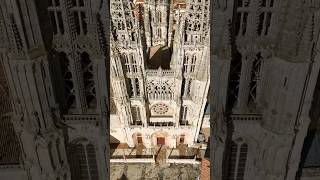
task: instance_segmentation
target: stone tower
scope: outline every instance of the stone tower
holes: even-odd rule
[[[185,144],[191,146],[196,143],[203,119],[204,112],[207,102],[207,96],[209,85],[209,1],[205,0],[180,2],[164,0],[147,0],[141,3],[132,3],[126,0],[112,0],[111,7],[112,30],[111,35],[111,73],[112,99],[115,109],[111,121],[111,135],[121,143],[126,143],[131,147],[141,144],[148,148],[152,148],[158,145],[162,145],[173,148],[180,144]]]
[[[19,0],[15,1],[1,0],[0,7],[0,19],[1,43],[1,62],[4,66],[11,102],[13,109],[10,117],[20,145],[21,159],[25,175],[24,179],[40,180],[44,179],[53,180],[81,179],[102,180],[107,178],[106,149],[108,145],[107,130],[108,92],[106,60],[108,48],[105,32],[109,32],[104,19],[108,19],[105,12],[108,8],[105,1],[63,0]]]
[[[306,135],[310,121],[309,113],[319,70],[319,11],[320,5],[318,1],[309,1],[305,3],[300,1],[256,0],[244,0],[228,1],[216,0],[212,16],[214,29],[213,34],[214,41],[212,66],[213,70],[211,109],[213,113],[213,137],[211,150],[214,154],[213,161],[215,165],[212,169],[212,177],[217,180],[228,179],[290,180],[295,178],[299,163],[303,142]]]

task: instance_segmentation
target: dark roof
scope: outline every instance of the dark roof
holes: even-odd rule
[[[149,58],[151,58],[148,61],[148,67],[151,69],[157,69],[160,67],[163,69],[170,69],[171,53],[171,52],[170,48],[163,46],[153,46],[155,47],[151,47],[150,50]]]

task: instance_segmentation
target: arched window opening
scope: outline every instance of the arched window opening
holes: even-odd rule
[[[259,16],[259,20],[257,32],[258,32],[258,35],[268,35],[270,26],[271,24],[272,15],[272,11],[274,3],[274,1],[272,0],[263,0],[261,3],[261,12]]]
[[[130,77],[128,80],[127,78],[127,90],[129,97],[132,97],[134,95],[133,90],[134,83],[133,85],[132,80]]]
[[[69,154],[70,158],[71,174],[71,179],[84,180],[97,180],[99,179],[98,174],[97,164],[97,160],[95,148],[92,144],[85,140],[81,141],[74,144],[70,144]]]
[[[261,53],[258,53],[255,60],[254,59],[253,65],[251,71],[251,75],[250,88],[249,93],[248,104],[251,109],[255,109],[257,107],[258,103],[258,99],[257,95],[259,92],[259,83],[261,80],[261,69],[263,61],[262,60]]]
[[[227,179],[236,179],[243,180],[245,171],[246,163],[247,158],[248,146],[246,143],[238,144],[232,140],[231,145],[229,157],[228,171],[226,180]]]
[[[161,28],[158,28],[158,38],[161,38],[162,37],[162,33]]]
[[[135,78],[136,91],[136,95],[139,96],[140,96],[140,86],[138,78]]]
[[[184,89],[185,87],[184,94],[185,92],[184,97],[189,97],[191,93],[191,82],[192,80],[191,79],[187,79],[185,85]]]
[[[137,62],[133,54],[131,54],[130,57],[131,59],[133,72],[136,73],[138,72]]]
[[[49,0],[49,6],[48,8],[49,14],[51,21],[53,29],[54,34],[64,34],[64,25],[62,15],[62,7],[60,5],[60,0]]]
[[[162,17],[160,16],[162,16],[160,11],[158,11],[158,19],[160,24],[162,21]]]
[[[196,54],[194,54],[192,58],[191,64],[190,67],[191,65],[190,72],[193,73],[194,72],[196,63]]]
[[[181,144],[184,144],[185,140],[185,135],[181,135],[179,139],[179,143]]]
[[[187,73],[188,69],[188,60],[189,56],[186,54],[185,53],[184,60],[184,73]]]
[[[136,125],[142,125],[141,118],[141,114],[140,107],[136,106],[132,106],[131,108],[132,118],[133,122],[132,123]]]
[[[142,135],[143,134],[138,133],[137,136],[137,143],[139,144],[143,144]]]
[[[59,52],[60,69],[61,67],[62,76],[64,83],[65,106],[67,109],[76,107],[75,94],[74,84],[73,81],[72,74],[70,70],[70,63],[68,59],[66,54],[63,52],[61,52],[60,54]]]
[[[238,97],[239,90],[239,86],[241,73],[242,64],[241,60],[242,58],[241,54],[237,51],[234,57],[232,58],[231,63],[229,78],[228,96],[227,103],[228,108],[232,109],[235,105],[237,101]]]
[[[82,70],[83,76],[83,80],[85,91],[86,100],[87,106],[89,109],[95,109],[96,107],[97,102],[96,101],[96,95],[94,78],[93,69],[93,64],[89,56],[90,55],[85,52],[84,52],[80,55],[81,59]]]
[[[188,120],[187,117],[188,119],[188,114],[189,110],[188,106],[182,106],[182,108],[180,112],[181,119],[180,124],[181,125],[187,125],[188,124]]]
[[[241,33],[241,35],[245,35],[247,28],[247,24],[248,16],[250,1],[248,0],[238,0],[237,3],[237,7],[236,24],[236,35],[240,35],[238,34]]]
[[[87,27],[86,16],[85,12],[86,12],[84,1],[85,0],[73,0],[73,7],[71,9],[72,13],[73,11],[73,16],[76,29],[77,34],[80,35],[86,35],[87,33]]]
[[[241,145],[240,150],[239,158],[238,162],[238,166],[237,175],[238,179],[242,179],[243,180],[244,178],[244,176],[246,164],[248,149],[248,145],[245,143]]]
[[[125,70],[126,72],[130,72],[130,64],[128,56],[126,54],[122,54],[122,56],[124,60]]]
[[[93,180],[98,180],[98,173],[96,157],[95,149],[93,145],[92,144],[88,144],[86,148],[87,158],[87,163],[89,167],[89,171],[90,179]]]

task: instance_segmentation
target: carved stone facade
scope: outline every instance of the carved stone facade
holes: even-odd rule
[[[132,2],[127,0],[112,0],[110,9],[112,22],[111,31],[111,75],[112,99],[116,108],[112,115],[111,128],[111,135],[115,141],[110,143],[127,143],[131,148],[141,143],[147,148],[153,148],[159,145],[164,145],[170,148],[175,148],[179,143],[191,146],[198,142],[198,135],[203,124],[204,114],[210,82],[209,73],[210,66],[209,59],[209,0],[188,0],[184,1],[162,0],[149,0]],[[179,137],[184,137],[183,141],[179,141]],[[169,51],[169,56],[162,55]]]
[[[320,64],[320,57],[319,50],[320,46],[319,35],[320,1],[302,1],[294,0],[290,1],[270,0],[237,0],[233,1],[215,0],[211,18],[213,22],[213,46],[211,67],[213,72],[212,87],[211,111],[213,112],[213,133],[211,150],[213,154],[212,178],[217,180],[228,179],[290,180],[295,179],[298,169],[303,167],[303,162],[300,162],[303,144],[311,121],[320,118],[310,116],[310,113],[320,111],[310,107],[319,100],[314,98],[316,94],[315,88],[318,77]],[[302,175],[301,179],[309,179]]]
[[[64,180],[77,179],[103,180],[108,178],[106,159],[106,149],[108,145],[107,126],[108,95],[107,78],[108,71],[106,57],[110,56],[105,49],[108,47],[108,39],[105,32],[109,32],[109,25],[106,21],[108,8],[107,1],[69,0],[0,0],[0,50],[1,78],[5,78],[8,87],[4,87],[3,79],[0,79],[1,102],[1,127],[6,125],[5,129],[11,130],[7,135],[14,129],[17,141],[13,138],[12,143],[16,142],[12,150],[12,154],[17,154],[12,165],[5,162],[0,165],[0,179]],[[4,114],[2,110],[10,107],[14,107]],[[5,125],[3,119],[8,120]],[[12,128],[10,129],[10,119]]]

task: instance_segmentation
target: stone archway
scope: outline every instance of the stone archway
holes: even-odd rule
[[[156,132],[152,134],[152,145],[155,146],[168,146],[169,144],[168,140],[167,136],[168,138],[168,133],[162,132]]]
[[[137,132],[132,135],[133,142],[135,146],[142,145],[144,144],[144,139],[141,133]]]

